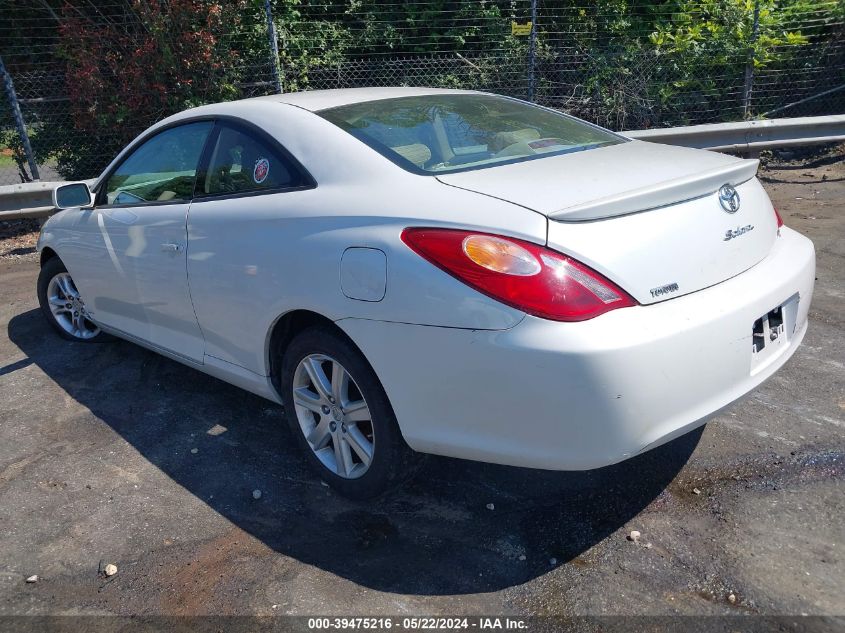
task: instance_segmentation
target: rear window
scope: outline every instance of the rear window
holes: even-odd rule
[[[401,166],[413,172],[436,174],[475,169],[557,155],[625,142],[622,137],[569,116],[517,100],[490,95],[450,94],[397,98],[365,102],[319,111],[319,115],[342,128]]]

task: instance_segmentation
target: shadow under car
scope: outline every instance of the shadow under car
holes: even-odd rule
[[[144,458],[218,513],[280,553],[376,590],[406,594],[439,595],[490,592],[524,583],[549,571],[552,557],[558,565],[570,561],[627,523],[664,490],[690,457],[701,436],[701,428],[643,455],[613,466],[586,472],[550,472],[430,457],[412,482],[383,498],[360,504],[337,496],[313,477],[291,436],[279,406],[127,342],[116,340],[100,344],[69,343],[56,337],[37,309],[12,317],[7,337],[61,388],[135,448]],[[183,449],[192,433],[200,451],[186,460]],[[259,504],[250,493],[257,488],[263,493]],[[9,373],[30,363],[16,363]]]

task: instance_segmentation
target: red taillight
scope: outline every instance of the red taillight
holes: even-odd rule
[[[784,226],[784,223],[778,211],[775,207],[773,207],[774,213],[776,217],[777,227],[779,233],[780,228]]]
[[[402,240],[419,255],[469,286],[501,302],[536,316],[559,321],[580,321],[589,319],[614,309],[636,305],[635,301],[617,286],[593,270],[571,258],[544,247],[520,240],[494,235],[451,229],[409,228],[402,231]]]

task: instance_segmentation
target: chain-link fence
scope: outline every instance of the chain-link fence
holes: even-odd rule
[[[0,186],[34,178],[23,140],[28,137],[41,180],[95,177],[120,148],[151,123],[171,113],[198,104],[293,90],[377,86],[431,86],[479,89],[532,100],[616,130],[739,120],[763,116],[801,116],[845,112],[845,2],[839,0],[169,0],[6,0],[0,7],[0,54],[18,99],[15,104],[8,89],[0,98]],[[23,123],[13,117],[17,106]]]

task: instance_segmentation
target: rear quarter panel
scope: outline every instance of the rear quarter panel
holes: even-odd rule
[[[545,242],[546,217],[510,204],[442,185],[433,178],[410,175],[391,165],[396,172],[388,182],[367,179],[318,182],[316,189],[232,199],[195,201],[190,208],[188,224],[188,276],[196,314],[205,337],[207,354],[239,365],[259,374],[267,374],[269,333],[278,317],[292,310],[307,309],[333,320],[352,318],[474,329],[507,329],[520,321],[524,314],[472,290],[416,255],[400,239],[401,231],[408,226],[458,226],[510,235],[538,243]],[[382,301],[359,301],[345,296],[341,288],[341,258],[348,247],[376,248],[386,253],[387,276],[386,291]]]

